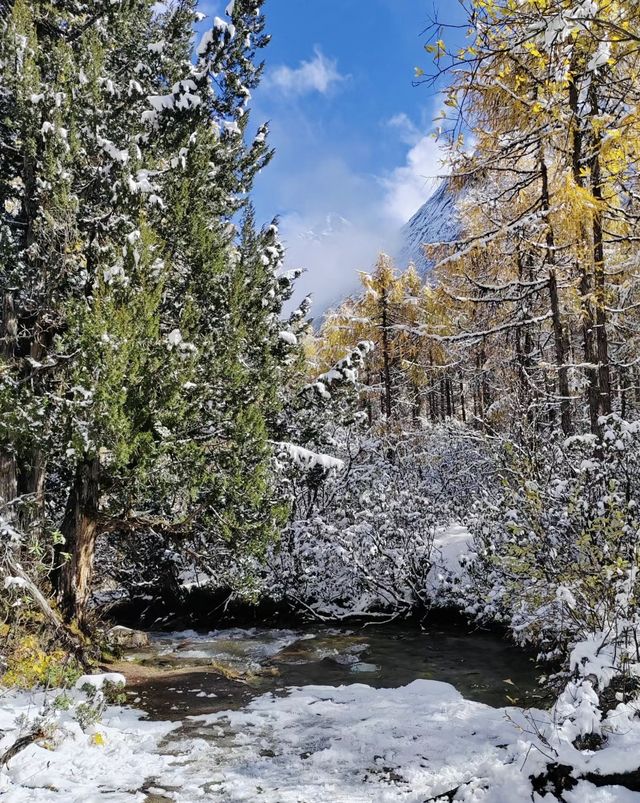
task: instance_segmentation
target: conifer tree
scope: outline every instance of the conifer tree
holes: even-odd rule
[[[28,520],[56,547],[51,575],[66,617],[85,625],[96,542],[100,532],[128,539],[139,533],[197,532],[212,541],[258,541],[273,534],[284,512],[272,472],[270,434],[279,424],[282,378],[299,349],[291,326],[279,323],[283,303],[291,289],[290,278],[277,276],[283,256],[274,225],[257,233],[250,213],[240,234],[236,217],[247,203],[253,177],[270,159],[265,125],[250,138],[248,103],[262,71],[255,54],[267,44],[260,0],[235,0],[199,43],[194,63],[191,52],[194,24],[200,18],[194,0],[178,0],[159,13],[151,0],[85,4],[17,1],[3,22],[0,56],[3,68],[2,199],[6,214],[1,233],[2,328],[0,497],[21,515],[34,502]]]

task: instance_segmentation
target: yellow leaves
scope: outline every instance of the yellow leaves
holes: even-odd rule
[[[529,41],[524,44],[524,47],[530,55],[539,60],[543,62],[545,61],[545,57],[538,49],[534,42]]]
[[[27,688],[38,685],[46,685],[50,672],[55,665],[64,660],[65,655],[61,650],[48,654],[42,650],[37,638],[32,635],[21,639],[17,647],[9,659],[7,670],[2,679],[4,685],[22,688]]]
[[[91,744],[98,746],[104,746],[106,743],[104,736],[101,732],[97,731],[91,735]]]
[[[433,55],[436,60],[440,59],[446,52],[446,47],[445,43],[442,39],[438,39],[435,43],[426,44],[424,49],[429,53]]]

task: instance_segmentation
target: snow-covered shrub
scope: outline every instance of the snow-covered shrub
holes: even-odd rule
[[[0,783],[3,768],[20,752],[34,743],[53,751],[67,740],[75,741],[86,735],[94,745],[104,745],[104,738],[100,724],[107,705],[122,704],[125,700],[124,693],[125,677],[117,673],[104,674],[76,676],[74,681],[64,685],[48,687],[39,691],[33,691],[27,694],[3,690],[9,697],[9,709],[13,698],[20,696],[29,700],[29,705],[23,707],[24,711],[17,716],[10,740],[5,740],[0,751]]]
[[[613,415],[602,419],[603,437],[579,436],[542,446],[536,454],[510,443],[503,444],[500,489],[477,505],[473,522],[474,550],[468,567],[469,579],[461,591],[469,613],[508,624],[518,641],[538,646],[542,658],[560,662],[559,680],[571,675],[577,680],[589,680],[600,693],[617,677],[635,675],[640,666],[637,637],[640,623],[638,604],[638,537],[640,530],[637,499],[640,493],[640,423],[630,424]]]
[[[343,460],[344,468],[314,478],[293,482],[295,497],[294,516],[278,547],[268,557],[268,585],[270,593],[283,597],[296,606],[325,617],[379,613],[406,614],[426,608],[432,600],[428,576],[432,568],[435,528],[457,520],[476,492],[479,467],[486,458],[481,448],[460,427],[424,427],[387,439],[371,431],[348,428],[337,429],[333,435],[334,452]]]
[[[76,634],[63,627],[58,614],[47,597],[50,592],[49,576],[52,570],[52,551],[44,545],[38,527],[19,529],[15,525],[26,522],[0,500],[0,683],[21,688],[60,686],[72,681],[80,673],[78,657],[86,651]]]

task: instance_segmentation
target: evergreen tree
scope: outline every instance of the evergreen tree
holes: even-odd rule
[[[249,141],[248,103],[262,71],[254,56],[267,43],[260,0],[237,0],[227,8],[229,22],[217,20],[190,57],[194,26],[199,17],[194,0],[179,0],[159,15],[150,0],[90,4],[17,1],[3,22],[0,56],[2,60],[2,198],[6,215],[0,236],[3,309],[2,328],[0,497],[43,537],[45,550],[55,545],[52,578],[66,616],[85,624],[97,535],[106,531],[125,539],[136,533],[194,532],[208,542],[256,542],[273,535],[284,513],[272,471],[270,432],[280,425],[282,379],[298,350],[295,336],[281,337],[280,313],[291,288],[289,278],[277,276],[283,256],[274,225],[256,233],[250,213],[241,232],[236,228],[237,215],[247,203],[253,177],[270,159],[265,126]]]

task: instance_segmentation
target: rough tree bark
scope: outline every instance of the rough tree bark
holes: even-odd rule
[[[606,277],[602,214],[603,190],[600,157],[601,135],[597,134],[591,165],[591,190],[596,203],[596,208],[593,214],[593,242],[594,288],[596,335],[596,349],[598,361],[599,396],[599,410],[601,415],[607,415],[612,411],[610,365],[608,343],[606,308]],[[599,112],[596,85],[592,82],[589,93],[592,116],[597,116]]]
[[[17,323],[12,293],[5,293],[2,306],[2,325],[0,329],[0,355],[5,362],[9,363],[13,360],[17,333]],[[15,455],[10,451],[10,444],[3,444],[0,448],[0,499],[7,507],[6,516],[11,513],[9,506],[17,496],[17,475]]]
[[[87,629],[87,612],[91,589],[98,521],[99,486],[100,466],[98,458],[82,462],[77,468],[76,473],[69,495],[61,528],[65,542],[59,550],[69,554],[69,558],[58,567],[54,580],[56,585],[62,611],[66,621],[77,621],[82,629]]]

